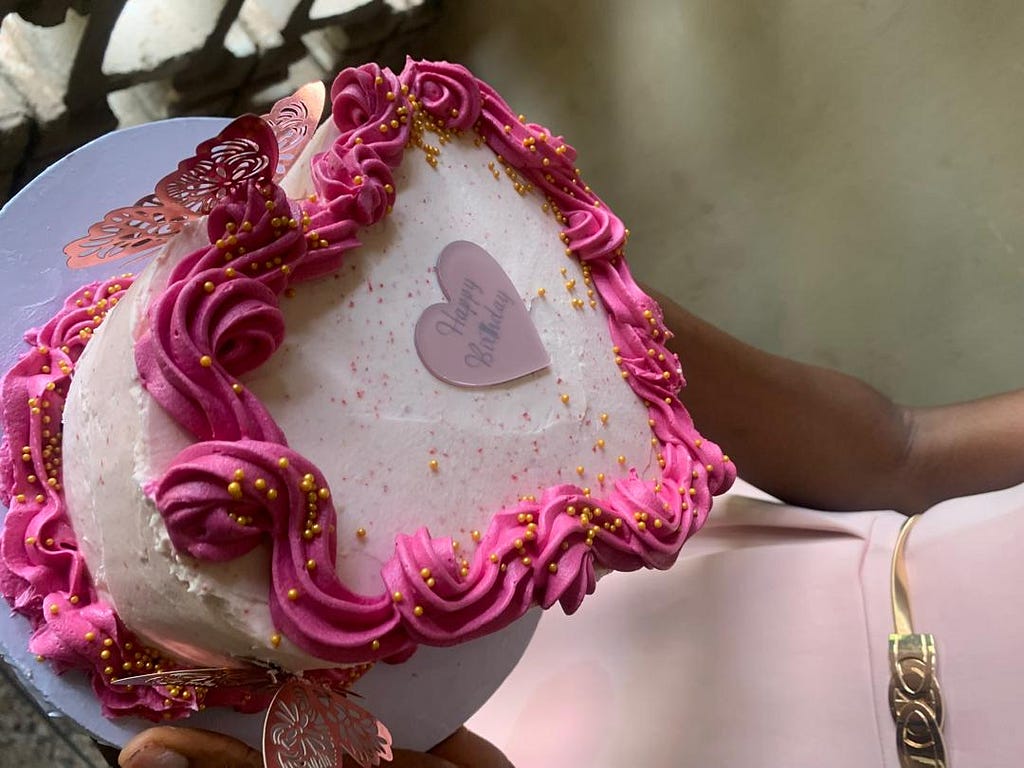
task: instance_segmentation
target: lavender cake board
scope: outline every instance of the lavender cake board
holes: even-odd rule
[[[118,261],[75,271],[66,266],[63,246],[82,236],[109,211],[130,204],[152,192],[155,183],[193,153],[199,143],[217,134],[229,121],[222,118],[179,118],[121,130],[97,139],[60,160],[20,191],[0,212],[0,306],[7,308],[0,329],[0,367],[4,372],[28,349],[23,340],[24,330],[44,324],[58,309],[67,295],[85,283],[141,268],[142,263]],[[453,648],[422,648],[408,661],[400,665],[379,664],[353,687],[365,699],[360,703],[389,726],[397,746],[425,751],[463,724],[495,691],[520,660],[541,617],[539,608],[504,630]],[[74,719],[98,740],[118,747],[152,723],[138,718],[106,719],[83,673],[71,672],[59,676],[27,650],[31,628],[25,618],[0,609],[0,652],[43,707]],[[223,709],[210,709],[175,724],[224,732],[259,747],[264,714],[245,715]],[[8,511],[0,505],[0,520]]]

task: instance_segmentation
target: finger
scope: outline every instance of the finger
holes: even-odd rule
[[[263,760],[259,753],[238,740],[218,733],[197,729],[170,727],[155,727],[142,732],[125,745],[119,758],[120,768],[262,768]]]
[[[431,754],[442,758],[462,768],[513,768],[512,764],[497,747],[481,737],[462,727],[448,738],[429,751]]]

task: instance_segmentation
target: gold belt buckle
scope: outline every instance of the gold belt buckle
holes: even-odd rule
[[[891,593],[895,630],[889,637],[890,680],[889,691],[889,706],[896,728],[896,742],[901,768],[948,768],[943,733],[944,712],[937,672],[937,654],[933,635],[913,632],[908,590],[908,582],[903,554],[906,540],[918,516],[912,516],[906,520],[901,528],[893,554],[891,574]]]

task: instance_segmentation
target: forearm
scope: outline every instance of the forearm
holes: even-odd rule
[[[662,300],[667,325],[676,335],[670,346],[680,357],[687,383],[681,396],[701,431],[721,444],[734,461],[743,478],[785,501],[816,508],[839,510],[893,508],[906,512],[919,511],[924,503],[902,480],[913,443],[910,413],[854,377],[767,354],[733,338],[669,302]]]
[[[785,501],[821,509],[844,510],[887,508],[910,514],[921,512],[943,499],[995,490],[1024,482],[1024,452],[1019,448],[1024,432],[1024,390],[954,405],[931,408],[904,408],[853,376],[764,353],[707,324],[661,296],[667,325],[676,334],[670,346],[680,357],[688,385],[680,395],[701,431],[718,441],[735,461],[742,477]]]
[[[908,482],[921,489],[920,495],[928,506],[946,498],[994,490],[1024,482],[1024,452],[1020,449],[1024,434],[1024,389],[975,401],[939,407],[912,410],[912,445],[907,464]]]

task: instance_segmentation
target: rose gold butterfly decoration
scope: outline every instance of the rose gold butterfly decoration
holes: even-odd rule
[[[323,112],[326,97],[325,88],[322,82],[317,81],[303,86],[291,96],[276,102],[271,111],[261,117],[272,127],[277,140],[279,156],[274,181],[282,179],[301,154],[315,131]]]
[[[312,83],[274,105],[270,113],[262,117],[243,115],[231,123],[215,137],[199,145],[193,156],[181,162],[176,170],[159,181],[153,194],[127,207],[115,209],[90,226],[87,235],[66,245],[64,249],[69,269],[79,269],[128,258],[135,260],[150,255],[166,242],[181,232],[188,221],[206,215],[229,190],[250,180],[264,183],[279,180],[293,165],[312,136],[323,112],[325,97],[323,83]]]
[[[295,676],[275,668],[216,668],[170,671],[117,679],[120,685],[183,686],[241,688],[252,690],[277,689],[266,714],[263,730],[263,755],[265,768],[342,768],[345,753],[363,768],[371,768],[392,760],[392,737],[387,728],[371,714],[351,701],[341,683]]]

